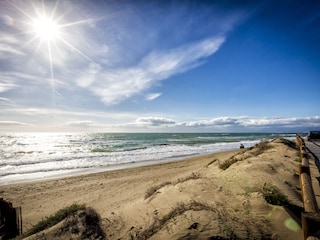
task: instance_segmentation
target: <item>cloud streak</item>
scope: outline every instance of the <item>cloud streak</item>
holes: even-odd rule
[[[25,126],[29,126],[29,124],[21,122],[13,121],[0,121],[0,127],[10,127]]]
[[[203,63],[203,59],[213,54],[218,50],[225,40],[225,37],[216,37],[207,39],[194,43],[167,51],[153,51],[145,57],[135,66],[129,68],[109,69],[104,69],[97,65],[90,65],[85,74],[76,80],[79,86],[87,88],[96,95],[99,96],[106,105],[119,103],[124,100],[148,90],[157,83],[167,79],[175,74],[182,73],[198,66]]]
[[[152,101],[157,98],[161,96],[163,94],[161,93],[152,93],[148,94],[145,98],[147,99],[145,100]]]

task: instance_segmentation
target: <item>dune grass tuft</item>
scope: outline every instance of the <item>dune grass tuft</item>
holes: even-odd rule
[[[34,226],[29,230],[25,233],[17,237],[16,239],[22,239],[42,231],[53,226],[69,216],[76,213],[77,211],[82,210],[86,208],[85,205],[84,205],[73,204],[69,206],[59,210],[53,215],[47,217]]]
[[[286,206],[287,206],[290,204],[287,197],[282,193],[280,191],[277,187],[270,184],[264,184],[264,185],[261,191],[264,198],[267,202],[273,205]]]
[[[199,179],[201,178],[201,174],[196,172],[192,172],[192,174],[190,174],[190,175],[183,178],[180,178],[178,179],[176,184],[179,183],[186,182],[186,181]]]
[[[200,179],[202,177],[200,173],[194,172],[193,171],[190,175],[183,178],[180,178],[174,182],[168,181],[162,183],[158,185],[150,187],[151,188],[147,189],[145,196],[145,199],[147,199],[157,192],[162,188],[168,185],[176,185],[176,184],[191,180]]]
[[[160,189],[168,185],[172,185],[172,182],[168,181],[163,183],[162,183],[158,185],[150,187],[146,192],[145,196],[145,200],[146,199],[150,197],[154,194]]]
[[[224,163],[219,164],[219,168],[223,170],[225,170],[229,168],[230,166],[238,161],[239,160],[233,157],[231,157],[231,158],[223,162]]]
[[[260,143],[256,144],[253,149],[252,154],[257,156],[258,155],[259,155],[272,148],[274,147],[270,144],[270,142],[268,141],[261,141]]]
[[[199,202],[193,200],[188,203],[179,202],[172,210],[162,217],[160,218],[155,218],[153,223],[147,228],[145,230],[141,231],[135,233],[138,240],[139,239],[147,239],[151,237],[170,221],[176,217],[190,210],[197,211],[207,210],[208,211],[212,211],[216,212],[216,209],[212,207],[205,203]]]
[[[286,139],[282,138],[277,138],[279,139],[276,139],[272,142],[281,143],[293,149],[298,150],[299,150],[298,146],[297,146],[296,142]]]

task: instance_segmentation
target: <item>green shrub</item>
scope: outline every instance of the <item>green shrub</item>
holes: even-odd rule
[[[223,170],[224,170],[228,169],[231,165],[237,162],[238,160],[234,158],[231,158],[225,161],[221,164],[219,164],[219,168]]]
[[[69,206],[59,210],[53,215],[47,217],[34,226],[29,230],[28,231],[17,238],[15,239],[22,239],[44,230],[53,226],[69,216],[76,213],[77,211],[85,209],[85,205],[83,205],[73,204]]]
[[[286,206],[290,205],[289,204],[289,202],[286,196],[280,192],[280,190],[275,186],[268,184],[264,184],[263,188],[262,189],[262,194],[265,200],[269,203],[273,205]]]

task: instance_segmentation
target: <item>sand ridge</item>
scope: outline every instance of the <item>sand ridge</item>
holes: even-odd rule
[[[277,186],[281,192],[287,196],[290,202],[298,208],[302,206],[299,186],[298,167],[298,151],[285,140],[277,140],[266,144],[263,148],[257,146],[253,148],[213,154],[174,162],[93,174],[60,179],[4,186],[0,187],[1,195],[15,205],[22,207],[24,231],[29,229],[41,219],[52,214],[59,209],[74,203],[84,204],[96,210],[102,219],[101,224],[107,239],[220,239],[285,239],[303,239],[299,223],[294,213],[284,207],[271,205],[264,200],[261,190],[265,184]],[[39,234],[29,239],[44,239],[45,235]]]

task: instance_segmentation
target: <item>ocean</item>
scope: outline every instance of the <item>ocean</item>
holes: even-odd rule
[[[176,160],[187,158],[192,156],[203,155],[218,152],[236,149],[242,144],[246,147],[250,147],[263,140],[268,140],[280,137],[291,139],[295,139],[295,134],[247,133],[0,133],[0,185],[3,185],[25,181],[29,181],[101,171],[131,167]]]

